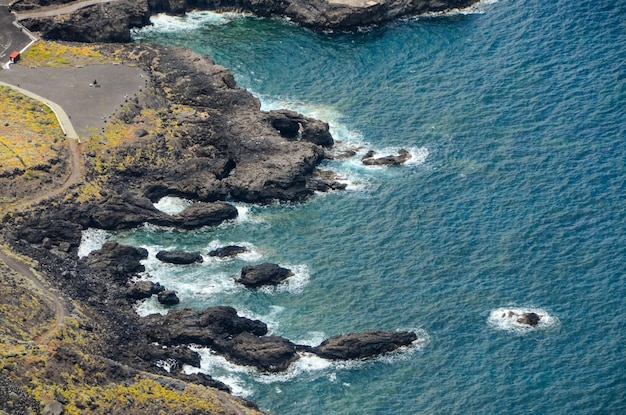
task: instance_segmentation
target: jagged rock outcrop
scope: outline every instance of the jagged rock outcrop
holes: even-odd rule
[[[236,207],[224,202],[203,203],[199,202],[191,205],[178,215],[169,215],[156,209],[148,198],[127,192],[120,196],[112,196],[103,202],[87,205],[83,208],[85,219],[84,227],[92,227],[109,230],[131,229],[146,223],[168,227],[175,227],[183,229],[195,229],[205,226],[216,226],[227,220],[235,219],[238,213]]]
[[[185,309],[172,311],[165,316],[152,315],[145,319],[152,328],[150,335],[152,340],[164,345],[173,345],[196,344],[209,347],[216,351],[235,363],[243,365],[253,366],[261,370],[274,372],[284,370],[293,362],[298,359],[296,346],[288,340],[278,336],[267,336],[267,325],[260,321],[238,316],[236,310],[230,307],[219,306],[200,310]]]
[[[241,271],[240,277],[236,279],[236,282],[244,285],[249,288],[258,288],[265,285],[276,285],[283,281],[289,277],[294,275],[292,271],[286,268],[280,267],[279,265],[270,263],[263,263],[263,264],[252,266],[246,266]]]
[[[110,241],[104,244],[101,249],[92,252],[84,261],[96,272],[110,275],[113,279],[120,280],[125,282],[129,275],[145,271],[145,267],[139,262],[148,257],[148,251],[143,248],[137,248],[120,244]]]
[[[61,219],[51,219],[50,220],[33,222],[28,226],[18,228],[16,232],[16,238],[24,240],[32,244],[45,244],[47,249],[56,246],[66,245],[71,249],[77,249],[80,244],[82,233],[82,226],[69,220]]]
[[[141,300],[146,298],[150,298],[152,295],[157,294],[167,289],[159,283],[155,283],[151,281],[138,281],[133,283],[132,283],[127,292],[128,297],[134,300]]]
[[[393,351],[401,347],[409,345],[417,339],[417,335],[413,332],[391,331],[367,331],[368,332],[341,335],[329,338],[316,347],[312,349],[312,352],[323,358],[338,360],[361,359],[374,356]]]
[[[147,3],[143,1],[122,0],[108,3],[103,3],[84,7],[71,13],[58,16],[54,15],[47,17],[34,17],[25,19],[20,22],[32,31],[39,32],[44,39],[83,42],[131,42],[130,28],[148,25],[150,13]]]

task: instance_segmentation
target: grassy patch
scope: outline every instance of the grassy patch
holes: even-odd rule
[[[21,57],[21,64],[40,67],[71,67],[85,65],[101,64],[118,62],[117,58],[104,56],[92,45],[67,44],[49,41],[38,41],[31,46]]]
[[[4,171],[18,168],[27,170],[36,166],[47,164],[58,156],[58,152],[64,145],[64,135],[53,112],[46,106],[7,87],[0,87],[0,138],[0,175]]]

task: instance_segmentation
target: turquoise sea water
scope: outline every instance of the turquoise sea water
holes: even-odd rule
[[[203,368],[274,414],[527,414],[626,413],[626,59],[626,3],[621,1],[501,1],[481,4],[469,12],[407,20],[353,34],[317,34],[285,21],[197,12],[182,18],[156,16],[155,26],[135,33],[136,40],[187,46],[211,56],[234,73],[239,83],[256,94],[266,108],[287,107],[330,121],[336,140],[385,152],[407,148],[416,156],[409,165],[392,169],[362,167],[357,160],[326,163],[352,183],[347,191],[320,195],[303,204],[260,207],[240,205],[241,219],[216,229],[184,233],[152,227],[106,236],[151,249],[147,266],[154,279],[179,291],[183,306],[233,305],[244,314],[266,320],[274,333],[313,344],[329,336],[373,328],[418,330],[423,342],[408,350],[366,362],[338,364],[307,356],[284,375],[264,375],[228,363],[204,350]],[[153,256],[160,247],[200,250],[229,243],[246,243],[253,252],[230,262],[207,259],[204,264],[181,268],[157,263]],[[235,285],[231,278],[245,264],[273,261],[296,270],[295,280],[277,289],[252,292]],[[547,314],[545,326],[533,331],[520,330],[497,318],[500,308],[536,308]],[[153,302],[139,306],[141,313],[163,311]],[[162,201],[163,209],[174,209],[183,201]],[[103,237],[91,232],[86,241]]]

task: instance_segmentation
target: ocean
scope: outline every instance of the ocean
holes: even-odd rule
[[[194,12],[182,17],[154,16],[153,26],[134,32],[135,41],[187,46],[233,71],[238,83],[260,99],[264,109],[289,108],[329,122],[338,146],[391,154],[404,147],[414,155],[409,164],[396,168],[365,167],[359,159],[325,161],[322,167],[336,171],[349,184],[347,190],[315,195],[306,203],[262,206],[239,204],[240,218],[216,228],[188,232],[149,226],[126,232],[85,231],[81,252],[82,256],[109,238],[149,249],[150,257],[145,263],[151,278],[180,293],[181,307],[234,306],[241,314],[268,322],[271,332],[301,343],[315,344],[332,335],[375,329],[416,330],[420,340],[412,347],[368,361],[334,362],[306,355],[286,373],[269,375],[234,365],[202,348],[202,369],[272,414],[626,414],[626,103],[626,1],[485,1],[467,10],[413,18],[352,33],[316,33],[281,19],[260,19],[245,15]],[[271,261],[295,270],[295,277],[275,288],[250,291],[232,282],[243,266]],[[154,255],[163,248],[201,251],[206,262],[185,267],[161,264]],[[235,259],[219,260],[206,256],[211,248],[233,243],[246,245],[251,251]],[[508,311],[534,311],[544,316],[537,328],[527,329],[506,318]],[[174,213],[190,202],[166,197],[157,204],[160,209]],[[168,311],[152,299],[136,307],[140,314]]]

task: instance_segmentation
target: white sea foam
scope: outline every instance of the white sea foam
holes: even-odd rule
[[[206,265],[212,263],[217,264],[225,262],[231,262],[236,258],[248,262],[260,261],[263,257],[263,254],[252,244],[248,242],[238,242],[232,241],[224,242],[220,240],[213,240],[206,246],[206,251],[209,252],[222,247],[234,245],[244,247],[249,251],[238,254],[234,257],[224,257],[224,258],[208,256],[204,257]]]
[[[308,332],[306,336],[302,338],[295,339],[293,343],[304,345],[312,346],[314,347],[320,345],[328,336],[324,332],[318,331],[312,331]]]
[[[144,317],[153,314],[158,314],[165,315],[168,313],[168,309],[157,301],[156,295],[149,298],[139,301],[135,305],[135,310],[138,315]]]
[[[556,317],[552,316],[546,311],[542,309],[529,307],[504,307],[492,310],[487,320],[488,324],[495,328],[520,334],[524,334],[533,331],[550,329],[558,326],[560,322]],[[522,313],[536,313],[540,318],[539,323],[535,326],[520,323],[516,320]]]
[[[284,267],[289,269],[295,274],[275,286],[265,286],[260,288],[259,291],[270,295],[278,293],[286,292],[295,294],[303,292],[304,288],[310,281],[310,272],[307,265],[302,264],[300,265],[285,265]]]
[[[265,314],[256,313],[244,307],[238,307],[237,310],[238,315],[244,317],[254,320],[259,320],[263,322],[267,325],[268,329],[268,334],[273,334],[277,333],[280,325],[280,315],[284,313],[285,307],[275,305],[269,306],[269,312]]]
[[[232,21],[246,16],[245,14],[239,13],[219,13],[208,11],[195,11],[187,13],[183,16],[176,16],[168,15],[163,13],[154,15],[150,17],[152,25],[139,29],[133,29],[133,35],[140,37],[142,33],[152,33],[150,32],[161,33],[186,32],[194,31],[204,26],[211,25],[217,26],[226,24]]]
[[[241,286],[237,284],[232,276],[222,273],[212,273],[203,279],[202,286],[199,288],[196,282],[193,292],[194,296],[209,297],[224,293],[230,293],[242,290]]]
[[[210,349],[202,347],[191,347],[201,356],[201,368],[186,366],[183,369],[185,373],[192,373],[203,372],[211,374],[214,378],[223,382],[230,386],[236,395],[248,397],[254,394],[254,383],[267,384],[284,383],[300,377],[304,377],[310,380],[327,376],[330,382],[337,382],[337,372],[342,371],[358,369],[365,365],[386,364],[392,364],[409,358],[417,351],[421,350],[423,346],[430,339],[424,330],[414,330],[419,337],[411,346],[401,348],[395,351],[372,359],[345,361],[336,361],[325,359],[310,353],[301,353],[300,358],[289,367],[286,371],[278,373],[270,373],[260,372],[253,367],[241,366],[230,362]],[[317,338],[320,332],[310,332],[308,338],[318,344]],[[342,384],[347,388],[351,384]]]
[[[446,16],[463,15],[478,14],[482,14],[486,13],[487,6],[493,4],[498,3],[499,0],[482,0],[469,6],[464,8],[456,8],[445,11],[437,12],[432,12],[423,14],[419,16],[412,18],[414,19],[418,19],[422,17],[435,17]]]
[[[154,203],[154,207],[159,210],[170,215],[175,215],[180,213],[193,203],[193,201],[186,199],[177,197],[165,196],[156,203]]]
[[[111,237],[111,232],[99,229],[89,228],[90,229],[83,230],[82,233],[80,245],[78,251],[78,255],[80,258],[88,256],[91,252],[100,249]]]
[[[251,208],[253,205],[242,203],[233,203],[233,205],[237,210],[238,214],[236,222],[241,223],[263,223],[264,221],[263,216],[251,212]]]

